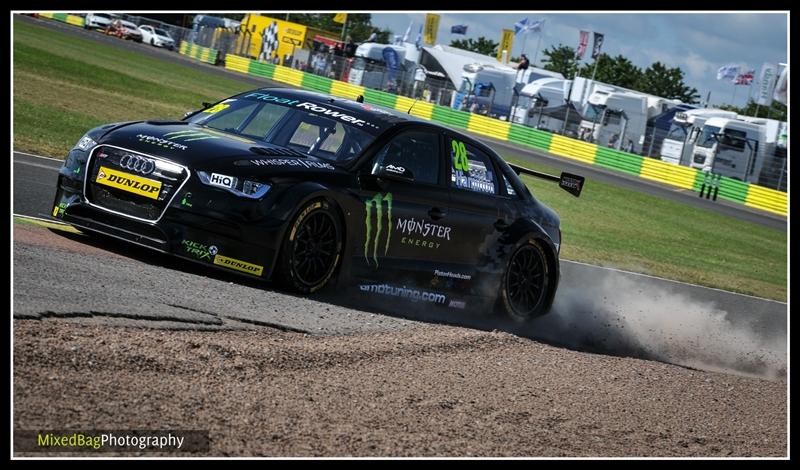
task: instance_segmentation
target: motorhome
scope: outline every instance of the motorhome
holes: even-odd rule
[[[721,117],[711,117],[706,120],[694,141],[692,158],[690,167],[747,182],[757,182],[764,160],[765,150],[763,146],[766,140],[766,126],[740,120]]]
[[[738,116],[735,112],[718,109],[708,109],[703,108],[685,111],[676,113],[668,132],[662,143],[660,154],[660,160],[677,165],[689,166],[692,159],[694,143],[704,123],[711,117],[720,117],[734,119]]]

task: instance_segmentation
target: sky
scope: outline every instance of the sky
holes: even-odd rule
[[[437,42],[449,45],[451,40],[484,37],[500,43],[501,29],[512,29],[515,22],[527,17],[530,21],[545,20],[541,33],[529,32],[515,36],[511,56],[519,56],[523,50],[533,63],[536,54],[536,65],[541,66],[542,52],[550,46],[565,45],[577,48],[580,30],[590,31],[590,40],[583,62],[591,61],[592,31],[604,34],[602,51],[612,56],[622,54],[643,70],[657,60],[670,67],[680,67],[684,72],[684,84],[697,89],[702,101],[711,91],[710,104],[717,105],[725,103],[741,106],[747,103],[748,94],[755,96],[756,86],[735,86],[729,81],[716,79],[717,71],[723,65],[740,64],[754,70],[757,81],[763,62],[786,63],[788,55],[788,13],[755,13],[751,12],[711,13],[614,13],[608,12],[586,13],[544,13],[532,11],[492,13],[488,12],[464,13],[439,12],[440,20]],[[372,24],[402,36],[413,21],[411,43],[415,41],[420,25],[424,23],[425,13],[401,13],[372,13]],[[457,24],[468,25],[467,35],[450,35],[450,27]]]

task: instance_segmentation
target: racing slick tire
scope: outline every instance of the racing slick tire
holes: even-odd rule
[[[499,303],[505,314],[513,320],[520,323],[529,321],[546,313],[550,286],[551,270],[547,256],[542,246],[538,241],[531,239],[524,239],[515,246],[502,279]]]
[[[299,211],[287,230],[279,256],[276,281],[286,288],[304,294],[313,293],[323,288],[333,276],[341,259],[343,233],[342,224],[338,214],[326,200],[315,200],[309,202]]]

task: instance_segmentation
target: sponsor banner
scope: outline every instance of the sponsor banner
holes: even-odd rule
[[[507,29],[503,29],[501,33],[500,45],[499,45],[496,57],[498,61],[502,61],[502,51],[507,51],[507,57],[510,57],[513,44],[514,34],[512,30]]]
[[[347,13],[336,13],[334,17],[333,16],[333,21],[338,23],[343,24],[346,22],[347,18]]]
[[[447,297],[443,294],[410,288],[393,286],[388,284],[360,284],[359,288],[361,292],[395,297],[410,300],[413,302],[425,302],[443,305],[447,303]]]
[[[767,106],[771,105],[773,98],[773,91],[777,78],[777,65],[773,63],[764,63],[760,71],[758,91],[756,98],[757,105]]]
[[[158,181],[138,176],[101,166],[94,182],[104,185],[149,198],[157,200],[159,195],[162,183]]]
[[[424,27],[424,42],[428,44],[435,44],[439,27],[440,15],[428,13],[426,16]]]
[[[263,266],[253,264],[236,259],[224,256],[218,254],[214,257],[213,264],[257,276],[261,276],[263,272]]]

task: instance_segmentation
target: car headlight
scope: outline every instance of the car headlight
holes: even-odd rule
[[[209,173],[202,171],[196,171],[201,182],[206,185],[216,187],[227,191],[235,195],[251,199],[258,199],[264,196],[271,189],[271,185],[264,183],[245,179],[241,180],[235,177],[214,173]]]
[[[77,143],[74,148],[79,149],[83,151],[87,151],[96,146],[98,144],[86,134]]]

